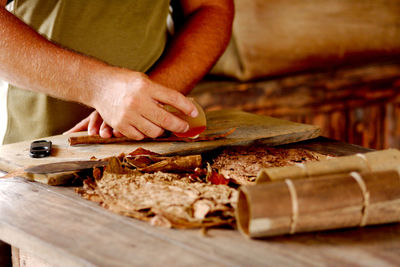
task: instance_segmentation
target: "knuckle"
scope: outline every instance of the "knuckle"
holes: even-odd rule
[[[168,128],[172,125],[173,121],[173,117],[171,115],[167,114],[168,115],[162,116],[159,118],[161,126],[164,128]]]
[[[140,73],[135,80],[134,84],[136,89],[140,91],[141,90],[148,88],[150,82],[146,75],[141,73]]]
[[[117,129],[113,129],[121,136],[125,136],[130,138],[134,140],[142,140],[144,137],[145,136],[141,133],[135,128],[129,128],[131,127],[125,128],[125,127],[119,130]]]
[[[181,104],[183,100],[182,98],[184,96],[178,92],[174,90],[170,90],[172,91],[166,96],[171,103]]]
[[[160,119],[161,123],[161,127],[169,130],[175,132],[181,132],[185,130],[187,126],[187,123],[181,119],[171,114],[167,114],[161,118]]]
[[[147,80],[148,78],[148,76],[142,72],[137,72],[135,73],[136,77],[136,80]]]
[[[139,99],[138,97],[132,96],[133,97],[126,98],[126,105],[127,109],[129,108],[136,107],[140,102],[139,103]],[[126,110],[123,110],[125,111],[121,114],[125,117],[127,114]]]
[[[126,126],[127,125],[121,122],[118,122],[112,126],[113,129],[119,132],[124,133],[122,132],[127,132]]]

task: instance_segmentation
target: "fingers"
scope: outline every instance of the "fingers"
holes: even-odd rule
[[[99,113],[97,111],[93,111],[89,117],[90,118],[88,126],[88,134],[91,135],[98,135],[100,131],[100,128],[103,122],[103,120]]]
[[[82,131],[88,130],[87,129],[89,122],[89,117],[88,117],[84,119],[77,124],[73,127],[67,131],[62,134],[66,134]]]
[[[113,135],[113,129],[104,121],[103,121],[100,127],[99,135],[103,138],[111,138]]]
[[[174,107],[182,112],[187,115],[193,117],[197,117],[198,113],[198,111],[194,104],[187,98],[182,94],[177,91],[167,88],[163,86],[159,85],[158,87],[157,85],[155,92],[152,96],[155,100],[164,104],[168,104]]]
[[[151,108],[147,111],[146,115],[147,114],[146,118],[155,124],[162,128],[170,131],[179,133],[183,133],[189,130],[189,125],[187,122],[168,112],[158,105],[153,105],[155,106],[150,106]]]
[[[153,138],[155,138],[163,134],[164,130],[162,128],[155,124],[151,121],[144,117],[140,117],[138,123],[134,125],[138,130],[146,136]]]
[[[132,126],[130,126],[124,129],[119,132],[118,130],[117,133],[117,134],[121,134],[121,136],[118,136],[114,135],[117,137],[127,136],[128,137],[135,140],[142,140],[145,136],[138,130],[134,127]]]
[[[89,122],[88,129],[90,135],[98,133],[102,136],[107,137],[113,134],[115,136],[126,136],[138,140],[143,139],[145,135],[154,139],[163,133],[163,129],[181,133],[185,132],[190,128],[187,122],[168,112],[160,105],[168,104],[188,116],[196,117],[199,113],[195,105],[181,93],[163,86],[152,81],[144,74],[132,76],[130,72],[128,79],[112,83],[105,92],[106,97],[102,101],[94,103],[94,107],[102,114],[97,113],[93,115]],[[107,123],[103,124],[102,117]]]
[[[118,131],[114,129],[113,131],[113,135],[116,137],[123,137],[124,135]]]

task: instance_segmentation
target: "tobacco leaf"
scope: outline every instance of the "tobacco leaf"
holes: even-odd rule
[[[207,162],[206,175],[206,181],[216,185],[221,184],[225,184],[225,185],[229,184],[229,179],[225,179],[225,177],[221,174],[220,174],[216,171],[212,169],[211,165]]]
[[[262,146],[257,147],[235,148],[228,148],[215,159],[213,165],[207,164],[207,169],[202,168],[202,162],[201,155],[167,157],[156,155],[139,150],[124,157],[109,158],[109,165],[102,171],[95,171],[94,178],[90,177],[84,181],[83,188],[76,191],[85,198],[94,201],[113,212],[123,215],[146,221],[153,225],[180,229],[185,228],[209,227],[223,225],[234,225],[234,213],[238,192],[230,182],[243,180],[249,183],[248,177],[257,175],[255,170],[267,166],[280,166],[310,160],[319,159],[306,151],[269,148]],[[224,171],[228,173],[226,177]]]
[[[137,148],[137,149],[133,151],[128,154],[130,156],[139,156],[146,155],[161,156],[159,153],[156,153],[152,151],[145,149],[141,147]]]
[[[215,158],[211,167],[216,170],[226,178],[235,183],[241,185],[248,185],[255,184],[256,177],[261,169],[273,167],[288,166],[304,162],[320,160],[321,155],[301,148],[274,148],[263,145],[253,145],[251,146],[237,146],[226,148]]]
[[[202,159],[201,155],[191,155],[189,156],[184,156],[166,157],[162,158],[162,160],[151,165],[141,168],[136,169],[142,172],[155,172],[159,171],[168,172],[193,172],[196,168],[201,167],[202,163]]]
[[[133,173],[137,170],[130,168],[126,167],[126,165],[117,157],[111,157],[107,159],[108,161],[108,163],[104,171],[105,172],[119,174],[126,174]]]
[[[214,170],[208,178],[209,179],[207,180],[213,184],[219,185],[220,184],[227,185],[229,183],[229,179],[225,179],[225,177],[221,174],[215,171]]]
[[[198,182],[193,182],[184,174],[178,174],[158,172],[152,173],[141,173],[137,172],[126,174],[111,173],[106,169],[101,179],[94,181],[96,185],[94,190],[92,182],[84,184],[83,190],[77,192],[86,198],[101,203],[102,206],[116,213],[151,222],[152,224],[167,227],[184,228],[207,227],[221,225],[231,225],[234,220],[234,207],[236,204],[237,191],[225,185],[215,185]]]
[[[134,168],[144,168],[159,161],[154,160],[152,157],[144,156],[136,156],[134,157],[126,157],[123,162],[124,163],[128,166]]]

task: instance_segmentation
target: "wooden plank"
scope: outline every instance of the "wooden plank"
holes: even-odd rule
[[[54,267],[54,265],[52,265],[44,261],[39,257],[38,256],[19,249],[15,247],[14,246],[12,250],[13,256],[12,254],[13,263],[13,267]]]
[[[152,228],[144,223],[110,213],[99,207],[95,207],[78,196],[62,195],[63,188],[42,187],[22,179],[14,178],[0,181],[0,238],[6,242],[24,250],[41,256],[46,262],[59,266],[126,266],[150,264],[157,265],[172,265],[182,266],[196,262],[200,264],[219,265],[224,263],[213,257],[192,252],[190,256],[191,249],[180,244],[176,244],[152,232]]]
[[[0,146],[0,170],[7,171],[13,171],[19,168],[33,165],[70,160],[86,160],[94,156],[98,158],[102,158],[131,152],[137,148],[142,147],[159,153],[180,154],[187,154],[198,153],[211,150],[218,147],[239,144],[249,144],[258,140],[262,140],[265,144],[276,145],[289,143],[312,138],[319,136],[319,128],[315,126],[297,123],[239,111],[225,110],[223,111],[207,112],[208,126],[207,132],[212,133],[224,132],[229,129],[234,128],[238,129],[225,139],[211,141],[193,142],[188,143],[180,142],[140,142],[113,144],[89,145],[69,146],[67,140],[72,135],[61,135],[45,138],[53,142],[53,149],[51,157],[46,158],[34,159],[29,157],[29,149],[31,141],[27,141],[8,145]],[[73,134],[73,136],[87,134],[85,133]]]
[[[168,265],[208,265],[243,266],[264,265],[319,266],[328,262],[337,265],[394,266],[400,259],[398,252],[400,248],[400,224],[376,227],[278,237],[262,240],[254,240],[246,239],[235,230],[210,230],[207,237],[201,236],[199,232],[191,230],[183,231],[153,227],[143,222],[113,214],[101,208],[94,203],[83,200],[67,187],[52,187],[16,178],[0,181],[0,238],[13,245],[41,257],[45,261],[58,266],[88,266],[92,265],[105,266]]]
[[[0,181],[0,239],[31,253],[56,266],[88,266],[92,265],[107,266],[163,265],[168,264],[175,266],[209,264],[207,265],[243,266],[262,265],[319,266],[328,263],[335,265],[394,266],[400,261],[400,224],[345,230],[278,237],[262,240],[249,240],[240,235],[237,231],[228,229],[210,230],[205,238],[197,231],[190,230],[182,231],[153,227],[145,223],[108,212],[94,203],[82,199],[69,187],[53,187],[16,178]],[[311,150],[331,154],[333,150],[343,155],[368,151],[361,147],[349,145],[323,138],[298,143]]]

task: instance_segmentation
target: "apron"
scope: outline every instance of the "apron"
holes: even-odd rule
[[[14,6],[12,13],[18,17],[46,38],[67,48],[101,60],[113,65],[143,72],[147,71],[157,60],[163,52],[167,39],[167,27],[166,23],[169,9],[169,0],[120,0],[116,1],[104,0],[14,0]],[[71,128],[78,122],[89,115],[92,110],[86,106],[53,98],[43,94],[25,90],[9,85],[7,96],[7,110],[8,116],[7,129],[4,139],[4,144],[59,134]]]

